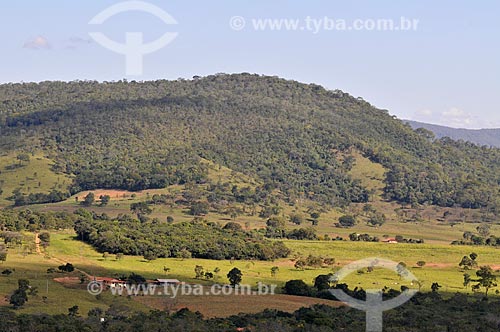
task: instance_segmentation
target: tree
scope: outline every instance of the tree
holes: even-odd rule
[[[329,275],[318,275],[314,280],[314,287],[319,291],[330,289],[331,285],[331,279],[332,275],[328,274]]]
[[[109,203],[110,199],[110,196],[108,195],[102,195],[98,198],[100,198],[100,206],[104,207],[105,206]]]
[[[283,288],[284,292],[289,295],[305,296],[309,296],[311,293],[311,291],[308,285],[302,280],[290,280],[285,283],[285,284]]]
[[[286,237],[285,219],[278,217],[272,217],[267,220],[266,225],[266,237],[273,238],[282,238]]]
[[[439,283],[436,282],[432,283],[431,288],[431,289],[433,293],[437,293],[438,291],[438,290],[443,286],[439,285]]]
[[[397,273],[400,278],[400,279],[408,274],[408,270],[405,268],[407,267],[406,263],[402,262],[400,262],[396,267]]]
[[[477,261],[476,263],[477,254],[473,253],[472,253],[468,256],[463,256],[463,257],[459,264],[459,267],[461,267],[467,270],[477,267]]]
[[[139,217],[140,216],[148,215],[152,213],[152,210],[147,203],[148,202],[135,202],[137,203],[132,203],[130,206],[130,210],[134,213]]]
[[[13,293],[10,297],[9,303],[16,309],[20,308],[21,307],[28,301],[28,297],[26,291],[25,291],[18,289],[13,292]]]
[[[30,161],[30,157],[29,154],[25,153],[21,153],[16,156],[17,161],[18,159],[20,166],[24,162],[28,163]]]
[[[126,279],[128,284],[142,284],[146,283],[146,279],[143,276],[132,272]]]
[[[336,261],[335,258],[331,257],[328,257],[323,259],[323,263],[328,266],[330,266],[334,265]]]
[[[65,263],[67,264],[58,266],[58,269],[63,272],[73,272],[74,270],[74,266],[70,263]]]
[[[490,235],[490,225],[486,224],[482,224],[478,226],[477,225],[476,229],[481,236],[486,238],[487,237]]]
[[[305,266],[306,268],[306,263],[303,259],[299,259],[295,262],[294,267],[298,270],[304,270]]]
[[[106,262],[109,257],[109,253],[108,252],[104,252],[102,255],[102,257]]]
[[[183,260],[191,258],[192,256],[191,252],[185,248],[182,248],[178,253],[178,257],[182,259]]]
[[[80,204],[84,205],[82,206],[88,206],[86,207],[93,205],[95,201],[95,196],[93,192],[90,192],[85,196],[84,201],[83,200]]]
[[[165,272],[166,276],[171,270],[169,267],[165,266],[164,265],[163,270]]]
[[[7,251],[0,251],[0,262],[2,263],[6,261],[7,259]]]
[[[339,218],[339,224],[343,227],[353,227],[356,223],[356,221],[354,217],[350,215],[344,215]]]
[[[377,210],[374,208],[372,204],[364,204],[362,211],[368,216],[376,212]]]
[[[236,268],[231,269],[227,275],[227,279],[228,278],[230,283],[233,287],[241,283],[243,274],[242,273],[239,269],[235,267]]]
[[[25,279],[19,279],[18,282],[18,289],[16,289],[10,297],[10,301],[9,299],[10,304],[12,304],[15,309],[17,309],[21,307],[28,301],[28,297],[27,292],[30,288],[29,281]]]
[[[77,305],[75,305],[69,308],[68,309],[68,315],[72,317],[77,317],[79,314],[79,306]]]
[[[4,275],[8,276],[13,273],[13,271],[9,269],[4,269],[6,270],[3,270],[1,274]]]
[[[298,225],[302,224],[304,222],[304,218],[301,214],[297,213],[294,213],[290,215],[290,221],[295,224]]]
[[[271,275],[274,279],[279,271],[279,267],[277,266],[273,266],[271,269]]]
[[[382,226],[386,221],[386,217],[384,214],[380,213],[373,213],[368,219],[367,223],[370,225],[375,226]]]
[[[226,230],[237,231],[242,231],[242,227],[239,223],[235,222],[229,222],[222,228]]]
[[[195,202],[193,202],[190,207],[189,212],[190,215],[199,216],[207,214],[209,211],[208,212],[209,207],[208,203],[199,201]]]
[[[495,276],[491,267],[489,266],[481,266],[479,270],[475,272],[478,279],[474,281],[478,282],[477,286],[485,288],[485,295],[487,298],[489,289],[497,286],[496,280],[496,276]]]
[[[469,284],[470,284],[472,280],[471,276],[467,273],[464,273],[463,278],[464,279],[463,284],[465,288],[467,288]]]
[[[48,245],[50,242],[50,233],[48,232],[41,232],[38,236],[41,242],[46,243]]]
[[[311,218],[315,220],[319,219],[320,217],[320,213],[318,212],[311,212],[310,215]]]
[[[143,256],[144,259],[149,262],[157,259],[158,258],[156,253],[152,250],[149,250],[145,252]]]
[[[124,255],[123,253],[117,253],[115,257],[115,260],[119,261],[123,259]]]
[[[202,279],[204,275],[204,270],[203,266],[199,265],[196,265],[194,270],[196,275],[195,278],[198,279]]]

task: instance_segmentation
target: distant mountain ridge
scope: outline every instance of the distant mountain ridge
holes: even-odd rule
[[[471,142],[476,144],[489,146],[500,147],[500,128],[490,129],[460,129],[437,125],[431,124],[408,120],[402,120],[409,124],[413,129],[422,128],[432,131],[436,136],[438,138],[449,137],[455,140],[462,140]]]

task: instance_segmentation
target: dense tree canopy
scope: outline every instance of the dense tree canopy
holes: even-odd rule
[[[288,256],[290,250],[281,242],[265,240],[257,231],[245,231],[241,229],[228,229],[214,223],[208,222],[198,218],[190,222],[183,222],[174,224],[168,223],[161,223],[154,219],[149,222],[142,223],[128,216],[120,216],[115,219],[111,219],[106,216],[90,215],[82,212],[75,224],[75,228],[78,238],[91,244],[100,251],[112,254],[120,253],[134,255],[148,255],[148,257],[178,257],[183,258],[185,253],[189,253],[189,257],[213,259],[250,259],[271,260]]]
[[[269,187],[279,189],[289,201],[302,196],[333,205],[368,201],[368,191],[348,174],[353,162],[346,156],[354,147],[371,159],[387,167],[385,195],[389,199],[411,204],[432,204],[473,208],[485,207],[495,212],[499,210],[500,150],[445,138],[436,140],[421,131],[414,131],[407,125],[360,99],[339,91],[330,91],[313,84],[306,85],[273,77],[240,74],[236,75],[215,75],[200,79],[169,81],[97,83],[92,81],[63,82],[45,82],[38,84],[9,84],[0,86],[0,149],[5,152],[13,150],[28,152],[43,150],[56,161],[54,170],[75,176],[70,192],[99,188],[117,188],[133,190],[164,187],[176,183],[201,183],[207,181],[207,170],[199,158],[204,158],[259,179]]]

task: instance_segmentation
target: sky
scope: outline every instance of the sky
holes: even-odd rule
[[[128,1],[104,0],[18,0],[2,2],[0,13],[0,83],[57,80],[97,80],[102,81],[167,79],[188,78],[213,74],[246,72],[277,76],[345,91],[401,118],[461,128],[487,128],[500,127],[500,102],[498,96],[500,89],[500,1],[428,0],[410,1],[364,0],[334,1],[234,0],[175,0],[169,1],[149,0],[139,4],[154,5],[161,13],[136,10]],[[109,49],[89,34],[98,32],[119,44],[132,43],[125,34],[142,32],[144,44],[149,44],[169,33],[173,39],[158,50],[129,61],[136,70],[127,70],[127,57]],[[98,24],[88,24],[95,16],[111,6],[126,3],[128,10],[112,15]],[[383,21],[392,20],[392,28],[384,28]]]

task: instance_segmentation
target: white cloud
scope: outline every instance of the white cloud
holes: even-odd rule
[[[457,128],[465,128],[472,129],[496,127],[493,119],[482,119],[457,107],[452,107],[444,111],[436,112],[430,109],[424,109],[416,111],[412,116],[411,120]]]
[[[51,49],[51,45],[47,38],[46,38],[42,36],[38,36],[33,39],[29,40],[24,43],[23,48],[37,50],[47,49]]]
[[[466,128],[474,127],[478,125],[474,119],[472,115],[456,107],[453,107],[448,110],[441,113],[441,122],[445,125],[453,127]]]

